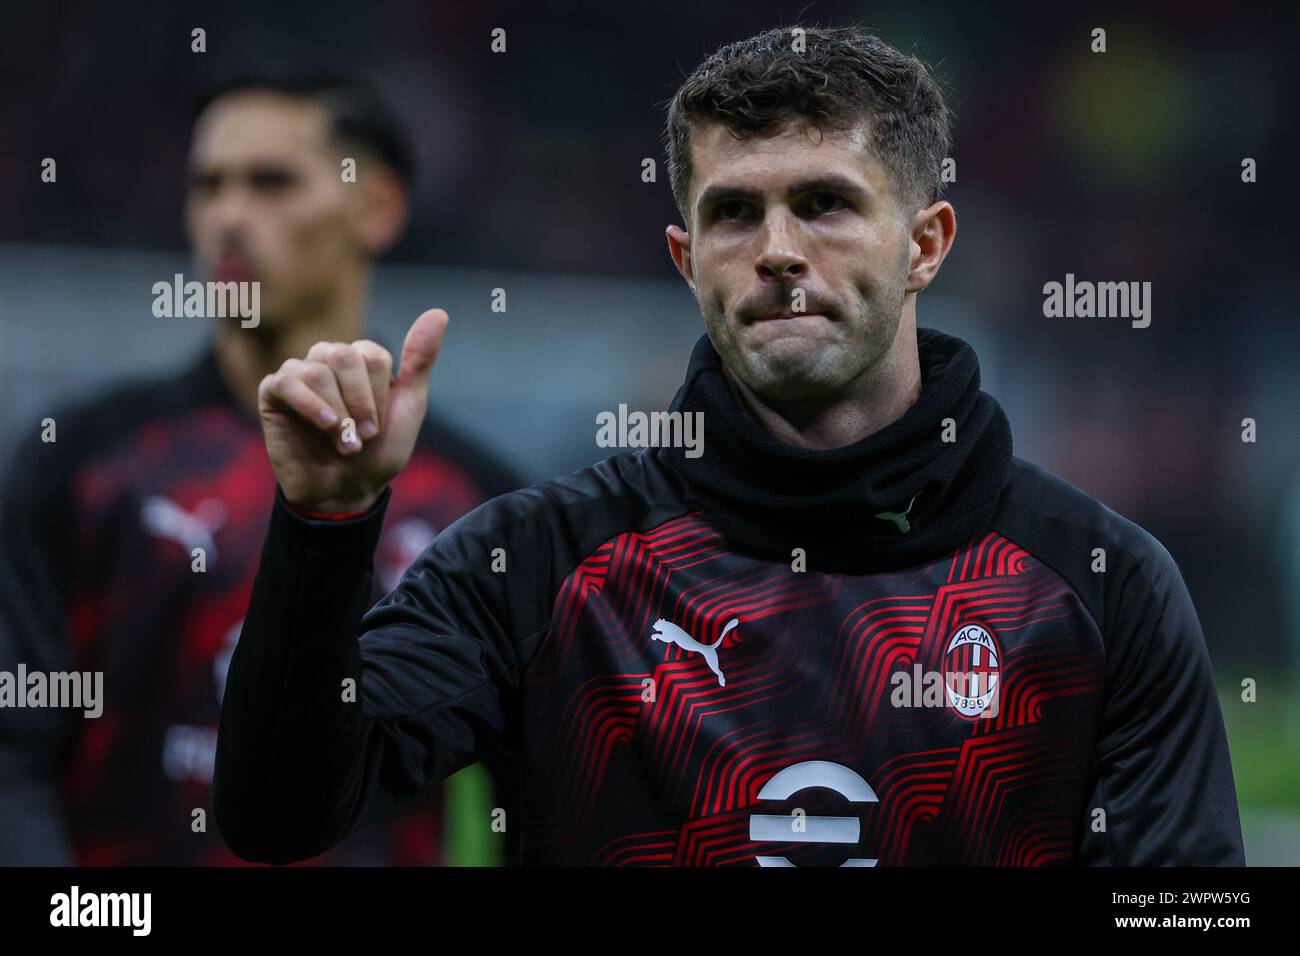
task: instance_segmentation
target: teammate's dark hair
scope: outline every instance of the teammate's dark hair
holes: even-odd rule
[[[725,46],[706,59],[682,84],[668,106],[665,139],[672,193],[686,224],[691,223],[688,206],[692,169],[690,133],[697,124],[719,122],[740,139],[773,131],[789,120],[801,118],[817,131],[846,130],[865,120],[877,157],[893,176],[900,200],[918,209],[937,200],[942,192],[941,167],[952,146],[950,113],[938,83],[925,64],[859,27],[780,27]],[[796,29],[804,30],[802,51],[796,46]]]
[[[413,152],[407,131],[372,83],[358,76],[334,71],[263,71],[237,74],[211,87],[202,95],[195,110],[195,118],[216,100],[235,93],[258,91],[274,92],[309,100],[322,106],[328,115],[334,137],[338,143],[368,151],[398,174],[408,186],[413,182],[415,169]]]

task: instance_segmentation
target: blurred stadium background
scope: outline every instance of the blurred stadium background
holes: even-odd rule
[[[661,159],[662,107],[686,71],[718,45],[784,22],[862,23],[934,65],[949,82],[956,121],[958,242],[937,284],[920,298],[920,322],[967,338],[982,356],[986,387],[1008,410],[1018,454],[1047,466],[1156,534],[1179,562],[1199,610],[1220,684],[1251,865],[1300,864],[1300,354],[1293,216],[1282,206],[1288,157],[1295,157],[1294,29],[1242,4],[1098,4],[1085,14],[1056,9],[898,3],[605,4],[228,2],[212,5],[67,3],[10,5],[0,16],[6,77],[0,93],[0,460],[19,434],[55,406],[127,375],[175,367],[210,333],[205,320],[153,318],[151,285],[191,271],[180,223],[192,101],[208,80],[246,63],[291,60],[350,66],[376,79],[415,132],[420,170],[411,230],[377,275],[373,314],[381,339],[395,345],[414,316],[431,304],[448,308],[453,322],[433,383],[433,405],[495,447],[533,481],[571,470],[608,454],[594,444],[598,410],[667,405],[702,326],[692,298],[670,268],[662,229],[677,220]],[[1153,282],[1153,324],[1141,330],[1120,319],[1044,319],[1041,286],[1070,272],[1082,279]],[[40,161],[58,157],[58,185],[40,183]],[[1108,53],[1089,53],[1092,28],[1107,29]],[[507,54],[488,51],[492,28],[507,29]],[[208,53],[190,53],[192,28],[206,28]],[[643,157],[660,163],[658,183],[641,182]],[[507,290],[507,313],[490,311],[491,289]],[[1258,161],[1258,183],[1241,182],[1243,158]],[[1258,421],[1258,442],[1240,440],[1245,417]],[[1245,679],[1257,682],[1257,703],[1241,701]]]

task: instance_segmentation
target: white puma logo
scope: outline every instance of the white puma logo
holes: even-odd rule
[[[725,625],[721,634],[715,643],[708,645],[701,643],[675,624],[661,618],[655,621],[651,638],[669,644],[675,644],[687,651],[699,653],[703,656],[710,669],[717,675],[720,686],[726,686],[726,681],[718,662],[717,649],[727,634],[740,623],[735,617]]]
[[[204,548],[208,561],[215,561],[216,549],[213,534],[226,520],[226,507],[217,499],[205,499],[196,506],[194,514],[189,512],[172,500],[162,495],[151,495],[142,500],[141,519],[145,529],[154,535],[175,541],[189,551],[197,547]]]

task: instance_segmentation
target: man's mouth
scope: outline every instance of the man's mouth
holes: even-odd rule
[[[256,277],[252,264],[246,259],[236,256],[227,256],[219,260],[213,270],[213,280],[220,282],[243,282],[254,281]]]
[[[757,316],[753,321],[757,322],[776,321],[788,320],[798,318],[810,318],[815,317],[826,318],[825,314],[820,312],[796,312],[789,310],[771,312],[763,315]]]

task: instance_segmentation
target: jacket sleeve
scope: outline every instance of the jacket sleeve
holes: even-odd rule
[[[1178,567],[1165,548],[1151,537],[1139,560],[1119,584],[1107,643],[1106,698],[1098,732],[1096,782],[1085,816],[1079,861],[1086,865],[1151,866],[1239,866],[1245,864],[1235,788],[1224,726],[1206,645],[1193,603]]]
[[[386,490],[370,513],[343,521],[313,520],[294,513],[277,487],[275,505],[241,637],[230,663],[220,722],[214,784],[214,814],[219,829],[233,851],[249,861],[283,863],[314,856],[432,784],[501,748],[509,732],[511,704],[521,680],[501,575],[492,573],[490,551],[470,529],[483,522],[482,508],[444,530],[406,573],[396,590],[368,611],[372,558],[391,491]]]
[[[69,559],[67,486],[62,450],[57,442],[46,444],[32,438],[12,453],[0,494],[0,671],[13,675],[22,663],[30,673],[71,670],[67,617],[72,575]],[[0,708],[0,865],[65,865],[74,861],[63,809],[62,775],[81,713],[63,708]]]

